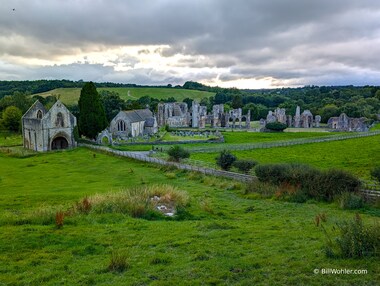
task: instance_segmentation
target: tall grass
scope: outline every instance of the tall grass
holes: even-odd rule
[[[129,215],[136,218],[148,218],[157,215],[159,217],[160,213],[155,206],[162,204],[172,207],[175,209],[184,207],[188,204],[189,200],[187,193],[179,190],[176,187],[168,185],[153,185],[149,186],[144,186],[127,189],[117,192],[111,192],[103,194],[97,194],[86,198],[87,204],[91,206],[91,210],[82,208],[80,203],[80,207],[76,207],[76,211],[80,213],[96,213],[100,214],[105,213],[120,213]]]

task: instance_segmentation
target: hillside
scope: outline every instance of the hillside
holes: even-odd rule
[[[215,95],[215,93],[204,91],[193,90],[172,88],[165,88],[133,87],[108,87],[104,88],[98,88],[98,91],[106,90],[115,92],[119,93],[120,97],[125,100],[131,99],[134,100],[144,96],[148,96],[159,99],[166,99],[170,97],[174,97],[177,101],[181,101],[186,98],[198,99],[199,100],[205,97],[209,97]],[[81,88],[60,88],[41,93],[33,94],[34,95],[39,95],[45,97],[53,95],[55,96],[59,95],[62,102],[69,105],[77,103],[80,93]]]

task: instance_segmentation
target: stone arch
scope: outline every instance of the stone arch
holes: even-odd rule
[[[43,114],[41,110],[38,110],[37,113],[37,119],[42,119]]]
[[[70,140],[69,140],[67,135],[63,133],[58,133],[51,141],[50,145],[50,149],[53,150],[59,150],[68,149],[70,146]]]

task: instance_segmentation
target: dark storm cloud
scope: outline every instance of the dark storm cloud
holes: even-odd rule
[[[170,47],[157,50],[162,56],[170,58],[177,54],[188,56],[177,63],[177,67],[188,67],[190,71],[185,75],[179,75],[172,71],[164,77],[160,71],[145,72],[147,71],[135,70],[136,80],[154,83],[170,79],[174,81],[191,79],[209,80],[212,75],[215,79],[219,74],[199,72],[201,67],[214,68],[228,68],[230,72],[219,75],[219,79],[224,80],[272,77],[276,80],[290,80],[292,84],[312,84],[316,82],[337,82],[346,83],[376,84],[379,71],[377,51],[380,43],[380,2],[376,0],[322,0],[318,1],[306,0],[274,0],[270,1],[254,0],[237,0],[233,1],[221,0],[132,0],[128,1],[116,0],[68,0],[64,1],[14,0],[0,6],[0,56],[10,56],[48,60],[53,60],[63,55],[73,55],[94,51],[105,51],[110,48],[135,45],[166,45]],[[124,73],[115,71],[108,67],[106,74],[111,80],[120,80]],[[61,66],[62,76],[59,75],[59,66],[53,68],[57,77],[64,77],[68,66]],[[133,66],[139,60],[127,58],[125,66]],[[149,54],[153,51],[142,48],[138,54]],[[92,66],[102,73],[105,69],[102,65]],[[96,78],[97,72],[93,71],[89,73]],[[1,67],[1,75],[5,73],[5,68]],[[52,72],[52,69],[46,68],[45,72]],[[190,69],[199,69],[194,74]],[[25,73],[24,68],[20,67],[20,72]]]

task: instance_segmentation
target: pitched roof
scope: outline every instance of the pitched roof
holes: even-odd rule
[[[139,109],[141,110],[137,110],[123,111],[123,112],[126,118],[131,122],[139,122],[144,121],[149,118],[153,116],[152,112],[148,109]]]

